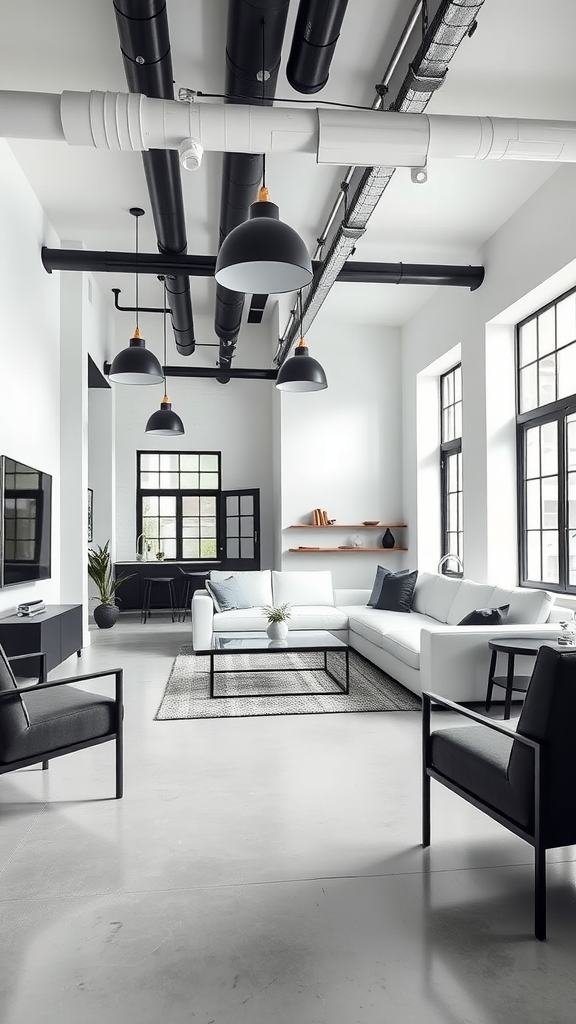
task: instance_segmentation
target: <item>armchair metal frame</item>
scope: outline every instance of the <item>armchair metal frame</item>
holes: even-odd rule
[[[89,673],[46,682],[46,656],[44,652],[36,652],[32,654],[10,656],[6,655],[7,661],[12,662],[22,659],[39,658],[41,666],[39,677],[40,682],[0,692],[0,699],[13,698],[15,693],[22,694],[64,685],[110,676],[115,676],[115,708],[116,714],[115,731],[102,736],[50,750],[44,752],[44,754],[0,764],[0,775],[36,764],[41,762],[43,771],[49,767],[49,760],[81,749],[115,740],[115,777],[116,785],[115,798],[120,799],[123,795],[123,670],[118,668]]]
[[[434,693],[424,691],[423,696],[422,766],[423,770],[422,835],[422,847],[430,846],[430,778],[434,779],[498,822],[531,845],[535,852],[534,935],[540,941],[546,940],[546,846],[542,839],[542,743],[519,734],[500,721],[494,721]],[[517,742],[534,749],[534,832],[529,832],[469,791],[459,786],[430,766],[431,708],[432,703],[453,711],[487,728],[514,738]]]

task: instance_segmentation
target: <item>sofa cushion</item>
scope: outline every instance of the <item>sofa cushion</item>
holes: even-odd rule
[[[419,671],[420,663],[420,629],[405,630],[399,629],[385,634],[382,637],[381,645],[383,649],[394,656],[403,663]]]
[[[288,624],[290,629],[301,630],[305,629],[344,630],[348,627],[348,618],[345,612],[333,606],[310,606],[300,605],[294,607]]]
[[[499,625],[505,622],[509,609],[509,605],[505,605],[498,608],[488,608],[476,609],[467,614],[458,624],[466,626],[473,625]]]
[[[348,614],[348,620],[349,630],[356,633],[380,647],[384,647],[384,637],[391,633],[408,633],[415,638],[414,644],[419,646],[421,629],[424,625],[428,628],[438,626],[435,621],[424,615],[411,611],[409,615],[386,610],[370,609],[366,607],[348,606],[341,609]]]
[[[205,586],[207,590],[212,597],[217,611],[221,612],[233,609],[241,609],[251,607],[251,604],[246,602],[240,585],[237,579],[232,576],[223,580],[205,580]]]
[[[425,613],[440,622],[446,623],[448,614],[459,590],[463,581],[459,578],[454,578],[438,575],[428,594],[426,604]]]
[[[383,576],[381,590],[375,606],[379,610],[388,610],[409,613],[418,572],[414,570],[413,572],[395,574],[389,573]]]
[[[490,584],[480,584],[463,578],[447,615],[446,622],[451,625],[460,624],[463,618],[473,611],[479,609],[497,606],[492,604],[492,596],[495,588]]]
[[[272,604],[271,570],[229,572],[213,569],[210,573],[210,580],[220,581],[232,577],[239,581],[246,607],[259,607]]]
[[[506,589],[495,587],[487,604],[492,607],[499,607],[506,604],[510,605],[509,611],[506,621],[506,625],[515,624],[521,624],[542,623],[546,621],[555,599],[553,595],[544,590],[524,588],[516,588]]]
[[[422,614],[426,614],[426,606],[431,595],[434,584],[437,578],[437,576],[428,572],[423,571],[419,573],[414,592],[412,603],[412,610]]]
[[[272,571],[273,600],[275,605],[287,603],[293,606],[303,605],[310,606],[316,605],[323,606],[334,606],[334,598],[331,571]]]
[[[248,609],[236,609],[214,614],[213,619],[213,628],[214,632],[228,632],[265,631],[267,624],[267,620],[260,608],[253,607]]]

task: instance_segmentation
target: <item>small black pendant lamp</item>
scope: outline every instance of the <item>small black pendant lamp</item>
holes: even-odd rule
[[[285,361],[280,368],[276,380],[276,387],[282,391],[293,392],[307,392],[323,390],[328,386],[324,370],[320,363],[309,355],[309,350],[301,336],[293,356]],[[302,309],[302,293],[300,289],[299,297],[300,331],[302,335],[303,316]]]
[[[136,324],[134,335],[130,340],[129,347],[122,350],[115,356],[110,369],[109,378],[112,382],[131,385],[149,385],[161,383],[163,379],[163,372],[159,362],[154,354],[145,348],[145,339],[141,338],[138,323],[138,297],[139,293],[138,284],[138,273],[136,269],[136,282],[135,286],[136,300]],[[131,208],[130,212],[136,219],[136,266],[138,266],[138,218],[145,213],[141,208]]]
[[[183,435],[185,431],[182,420],[172,409],[171,404],[166,394],[166,379],[164,374],[164,389],[165,393],[159,409],[149,417],[145,430],[146,434],[151,434],[168,436]],[[161,277],[163,284],[163,340],[164,366],[166,366],[166,291],[165,278]]]

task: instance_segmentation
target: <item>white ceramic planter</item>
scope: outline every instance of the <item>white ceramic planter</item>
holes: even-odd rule
[[[285,639],[288,633],[288,624],[284,621],[280,621],[278,622],[270,622],[267,627],[266,631],[268,636],[271,640],[281,640]]]

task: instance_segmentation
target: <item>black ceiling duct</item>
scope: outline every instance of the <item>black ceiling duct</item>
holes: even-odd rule
[[[168,25],[165,0],[113,0],[127,83],[130,91],[140,93],[150,97],[174,99],[173,76]],[[171,255],[186,254],[187,243],[179,158],[176,151],[151,150],[142,153],[142,157],[157,238],[159,251]],[[194,330],[189,277],[167,276],[166,283],[177,350],[182,355],[191,355],[195,348]]]
[[[331,64],[347,6],[349,0],[300,0],[286,73],[290,85],[301,93],[312,94],[321,90],[327,83]]]
[[[225,89],[227,102],[252,103],[271,105],[275,92],[289,4],[288,0],[229,0],[226,49],[226,80]],[[219,245],[230,231],[247,219],[249,207],[256,199],[262,176],[262,155],[228,153],[223,156]],[[215,333],[221,339],[220,354],[220,365],[225,368],[230,366],[240,328],[245,295],[216,285]],[[266,67],[263,69],[263,47]]]

